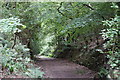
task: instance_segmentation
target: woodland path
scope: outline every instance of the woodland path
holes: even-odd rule
[[[92,71],[85,67],[74,63],[70,61],[63,59],[59,59],[51,58],[41,57],[43,58],[38,58],[36,62],[37,65],[41,67],[41,68],[45,73],[44,77],[47,78],[93,78],[94,77],[96,73],[93,71]]]

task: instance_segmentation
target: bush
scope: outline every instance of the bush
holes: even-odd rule
[[[104,40],[107,40],[105,44],[104,43],[104,47],[105,51],[99,50],[100,52],[106,55],[106,57],[108,60],[106,64],[110,65],[109,66],[105,68],[109,70],[103,73],[106,75],[107,72],[109,74],[107,74],[109,78],[120,78],[119,73],[120,75],[120,42],[119,44],[120,40],[120,26],[119,28],[120,22],[120,16],[115,16],[117,17],[113,18],[109,21],[110,20],[102,21],[105,23],[103,24],[107,26],[110,28],[102,30],[102,33],[101,33],[103,37]],[[103,70],[99,72],[101,72],[104,70],[102,69]]]
[[[7,19],[1,19],[0,22],[0,55],[3,55],[1,56],[0,57],[1,62],[0,62],[2,65],[2,69],[5,70],[3,69],[8,69],[9,73],[8,71],[9,74],[15,72],[15,73],[19,72],[24,73],[30,70],[27,68],[31,67],[27,65],[31,64],[30,61],[31,63],[30,57],[29,50],[26,45],[22,45],[20,42],[19,37],[16,35],[20,32],[25,28],[26,28],[25,26],[20,23],[20,19],[14,18],[9,18]],[[38,74],[40,75],[41,78],[42,76],[42,74]],[[40,70],[39,72],[41,72]]]

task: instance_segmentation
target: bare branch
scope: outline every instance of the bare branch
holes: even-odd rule
[[[66,17],[70,19],[73,19],[71,18],[70,18],[63,14],[60,10],[60,9],[62,6],[63,2],[61,2],[59,8],[58,6],[57,10],[61,15]]]
[[[92,8],[92,6],[88,4],[83,4],[83,6],[85,6],[91,9],[91,10],[95,10],[96,9]]]
[[[12,48],[13,49],[16,44],[17,36],[18,35],[14,34],[14,40]]]
[[[97,10],[95,9],[89,4],[83,4],[83,6],[85,6],[91,9],[92,10]],[[99,15],[104,19],[102,20],[106,20],[104,16],[103,17],[100,13],[96,13]]]

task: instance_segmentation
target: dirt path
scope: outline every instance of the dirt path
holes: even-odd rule
[[[81,66],[72,62],[71,62],[67,60],[61,59],[47,58],[43,57],[45,58],[38,59],[36,62],[37,65],[42,67],[40,68],[45,72],[45,76],[43,77],[48,78],[93,78],[95,74],[96,73],[83,66]]]

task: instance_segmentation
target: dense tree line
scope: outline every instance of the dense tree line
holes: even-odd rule
[[[64,56],[69,54],[66,53],[69,53],[74,50],[78,48],[79,52],[84,52],[88,51],[88,53],[91,53],[91,51],[100,51],[97,53],[103,53],[104,58],[108,59],[106,63],[108,64],[109,62],[109,67],[107,67],[109,69],[102,68],[99,74],[100,75],[107,75],[113,71],[117,69],[117,73],[118,72],[119,66],[119,61],[120,63],[119,56],[120,52],[119,47],[119,43],[120,39],[119,38],[120,34],[119,19],[119,7],[119,3],[100,3],[80,2],[50,2],[46,3],[38,2],[23,2],[25,3],[19,2],[3,2],[2,5],[2,18],[4,19],[12,17],[16,19],[17,18],[19,18],[21,23],[25,25],[26,26],[25,30],[20,27],[18,28],[22,30],[22,31],[18,33],[15,34],[22,44],[26,45],[30,50],[29,53],[30,54],[32,59],[33,59],[34,55],[38,54],[42,54],[47,55],[54,53],[55,54],[51,56],[57,57],[62,54]],[[14,44],[12,45],[12,49],[14,49],[17,42],[16,41],[16,36],[14,39]],[[99,41],[101,36],[103,37],[102,41],[104,42]],[[90,46],[93,41],[95,45]],[[93,50],[90,48],[94,47]],[[95,56],[96,60],[98,57]],[[104,46],[104,48],[100,48]]]

